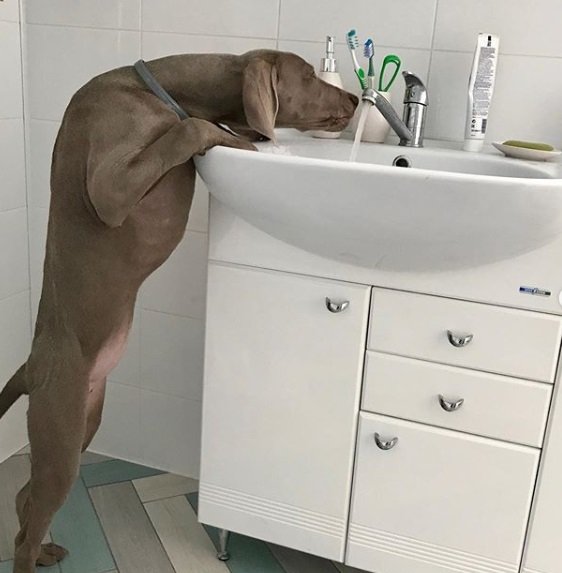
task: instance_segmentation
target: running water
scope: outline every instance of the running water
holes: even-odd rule
[[[369,101],[365,101],[362,103],[362,107],[357,127],[355,134],[355,137],[351,153],[349,159],[350,162],[354,162],[356,161],[362,136],[367,118],[369,111],[372,105]]]

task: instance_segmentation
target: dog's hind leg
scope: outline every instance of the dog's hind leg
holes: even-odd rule
[[[82,451],[84,451],[88,448],[98,429],[101,423],[106,386],[106,378],[90,383],[90,389],[87,400],[86,421],[86,430],[83,444],[82,445]]]
[[[36,564],[50,565],[63,558],[66,552],[63,548],[52,544],[41,546],[55,513],[63,504],[78,475],[81,451],[86,431],[86,406],[88,390],[88,381],[76,344],[53,344],[48,356],[34,356],[32,373],[28,372],[30,384],[30,401],[28,413],[28,428],[31,447],[31,460],[32,466],[30,482],[18,494],[17,505],[21,528],[16,538],[14,573],[34,573]],[[51,352],[58,346],[58,352]]]

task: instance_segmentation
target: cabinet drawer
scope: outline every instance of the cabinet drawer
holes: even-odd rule
[[[553,383],[560,341],[561,325],[560,318],[544,314],[429,296],[379,289],[374,289],[368,349],[394,354],[546,382]]]
[[[537,447],[541,447],[549,408],[552,387],[548,385],[481,372],[369,351],[365,375],[362,409],[388,415]]]
[[[410,570],[419,573],[518,573],[539,457],[538,450],[413,423],[362,413],[360,421],[346,564],[354,567],[382,573],[403,573]],[[381,443],[397,437],[395,446],[385,451],[378,446],[374,438],[376,432]]]

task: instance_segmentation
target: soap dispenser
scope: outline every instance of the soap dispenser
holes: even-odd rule
[[[335,40],[333,36],[327,36],[326,41],[326,56],[321,61],[320,69],[317,75],[321,79],[330,84],[331,84],[343,89],[343,84],[340,76],[337,70],[337,64],[334,55],[334,48]],[[313,137],[332,139],[339,138],[342,132],[318,131],[310,132]]]

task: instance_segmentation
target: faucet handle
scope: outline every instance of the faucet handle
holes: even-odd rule
[[[420,78],[414,73],[407,71],[403,71],[402,74],[406,84],[406,88],[403,104],[416,103],[427,106],[428,104],[428,96],[426,87]]]

